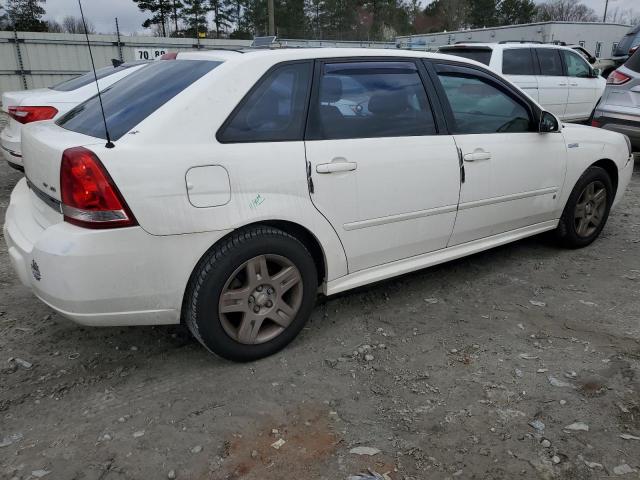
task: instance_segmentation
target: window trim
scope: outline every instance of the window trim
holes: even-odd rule
[[[279,62],[269,67],[251,87],[229,114],[217,130],[215,134],[215,138],[219,144],[259,143],[266,143],[289,142],[303,141],[308,117],[311,92],[313,88],[314,78],[314,59],[302,59],[300,60],[292,60]],[[240,140],[222,140],[221,135],[238,113],[245,105],[249,99],[269,78],[273,72],[283,67],[296,64],[308,64],[310,69],[310,77],[304,102],[304,108],[302,116],[303,122],[295,139],[261,140],[252,139]]]
[[[312,115],[316,113],[316,109],[311,106],[319,104],[319,87],[324,65],[334,63],[365,63],[369,62],[376,63],[386,62],[391,63],[405,62],[414,64],[425,92],[433,116],[436,132],[432,135],[422,135],[429,136],[450,135],[447,130],[445,116],[436,91],[422,63],[422,58],[401,56],[367,56],[363,57],[333,57],[316,59],[312,84],[312,90],[308,106],[304,141],[334,141],[353,140],[371,138],[403,138],[401,137],[359,137],[339,139],[325,139],[319,129],[319,122],[312,122]]]
[[[425,59],[423,61],[435,86],[445,113],[448,129],[450,135],[475,135],[472,133],[457,133],[454,128],[456,124],[452,109],[443,86],[438,77],[438,73],[458,73],[477,76],[487,81],[493,86],[497,88],[520,104],[526,109],[530,116],[531,124],[532,129],[528,133],[536,133],[539,131],[535,127],[539,124],[542,111],[531,99],[524,95],[514,87],[504,81],[500,76],[489,70],[482,69],[475,65],[471,65],[447,60]],[[483,133],[483,135],[491,135],[494,133]]]

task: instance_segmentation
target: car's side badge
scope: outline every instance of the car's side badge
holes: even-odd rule
[[[577,148],[579,147],[579,143],[572,143],[567,145],[567,148]]]

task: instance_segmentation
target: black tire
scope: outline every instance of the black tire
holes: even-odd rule
[[[615,194],[609,174],[603,168],[592,166],[587,169],[579,179],[573,189],[566,204],[558,225],[556,231],[556,235],[561,244],[568,248],[581,248],[590,245],[599,235],[606,223]],[[604,208],[600,216],[601,220],[597,226],[591,226],[591,231],[587,231],[582,234],[578,232],[580,221],[576,216],[577,214],[578,203],[585,190],[591,184],[602,185],[606,193]]]
[[[184,321],[195,338],[208,350],[228,360],[244,362],[256,360],[276,353],[292,341],[303,328],[311,313],[315,302],[318,284],[316,267],[312,256],[301,242],[287,233],[275,228],[258,225],[237,230],[214,247],[203,257],[194,270],[186,292],[183,310]],[[259,344],[250,344],[242,343],[230,336],[223,326],[223,320],[219,310],[219,300],[229,280],[239,268],[252,259],[264,255],[269,255],[283,257],[296,267],[301,278],[301,291],[298,310],[290,324],[274,338]]]

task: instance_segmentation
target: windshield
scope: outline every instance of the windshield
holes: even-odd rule
[[[95,78],[93,72],[88,72],[84,74],[64,81],[49,87],[50,89],[58,91],[72,91],[87,85],[95,81]],[[123,64],[117,67],[109,66],[96,70],[96,75],[99,80],[113,74],[140,64],[144,62],[137,62],[135,63],[129,63]]]
[[[104,90],[101,96],[108,128],[112,140],[117,140],[156,110],[187,87],[222,63],[217,61],[183,60],[161,60],[133,73]],[[97,95],[72,109],[55,123],[66,129],[91,136],[106,139],[103,120],[98,97]]]
[[[462,48],[455,47],[451,48],[441,48],[438,52],[445,54],[457,56],[472,60],[477,61],[486,65],[489,65],[492,51],[487,48]]]

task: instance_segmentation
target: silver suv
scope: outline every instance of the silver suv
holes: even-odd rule
[[[595,108],[591,122],[592,126],[598,127],[622,133],[629,137],[635,150],[640,150],[640,50],[638,50],[620,67],[609,75],[606,88],[599,103]]]

